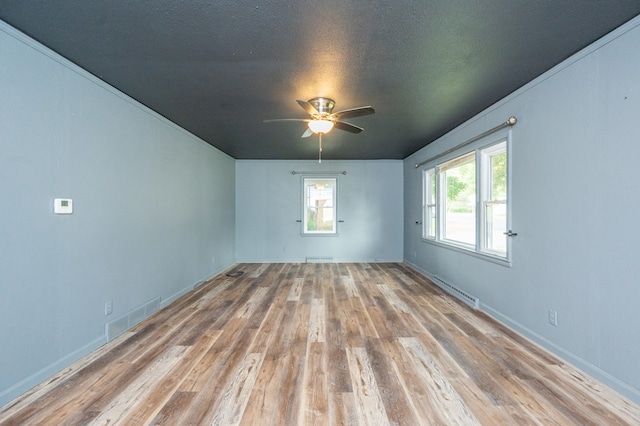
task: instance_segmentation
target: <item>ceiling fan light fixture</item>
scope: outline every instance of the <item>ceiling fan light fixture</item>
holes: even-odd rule
[[[315,133],[327,133],[334,127],[334,123],[332,121],[326,120],[312,120],[308,122],[308,125],[309,129]]]

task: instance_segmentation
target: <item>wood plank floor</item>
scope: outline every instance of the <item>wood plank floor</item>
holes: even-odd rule
[[[1,425],[143,425],[504,425],[587,425],[640,424],[640,407],[484,315],[447,296],[426,279],[403,264],[238,264],[229,272],[244,271],[238,278],[221,274],[142,323],[4,407],[0,413]]]

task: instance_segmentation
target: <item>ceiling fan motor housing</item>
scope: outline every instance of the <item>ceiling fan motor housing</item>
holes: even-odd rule
[[[332,112],[336,102],[332,99],[323,97],[317,97],[309,100],[308,103],[312,105],[320,114],[322,116],[330,115]]]

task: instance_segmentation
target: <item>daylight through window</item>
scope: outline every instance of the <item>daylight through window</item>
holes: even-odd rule
[[[303,178],[304,196],[304,211],[303,234],[336,234],[336,198],[337,178]]]

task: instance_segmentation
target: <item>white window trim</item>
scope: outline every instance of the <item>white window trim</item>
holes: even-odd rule
[[[433,162],[424,164],[422,168],[423,178],[422,192],[423,202],[422,217],[423,225],[420,238],[423,242],[462,253],[508,267],[512,266],[513,258],[511,238],[507,238],[507,246],[506,255],[482,249],[485,230],[481,221],[485,219],[482,202],[481,186],[485,184],[486,179],[482,179],[481,174],[485,168],[481,157],[482,151],[489,152],[492,147],[504,143],[507,157],[507,198],[506,203],[507,219],[506,230],[512,229],[512,216],[511,212],[512,188],[511,181],[512,177],[511,146],[511,128],[503,133],[487,137],[438,159]],[[439,198],[442,191],[438,166],[470,152],[475,152],[476,158],[476,240],[475,246],[448,240],[441,239],[443,222],[442,203]],[[437,191],[441,191],[436,196],[437,212],[436,237],[426,237],[426,218],[426,182],[427,173],[431,170],[435,170],[435,174]]]
[[[431,211],[435,212],[438,206],[437,202],[432,204],[429,199],[433,198],[435,201],[436,194],[431,194],[431,188],[434,187],[432,182],[435,181],[435,186],[437,188],[437,175],[435,167],[431,167],[431,168],[423,170],[423,203],[422,238],[433,240],[437,238],[437,230],[440,228],[436,225],[432,235],[430,232],[431,230]],[[438,217],[436,213],[436,221]]]
[[[510,187],[509,176],[508,145],[507,140],[503,139],[485,147],[477,149],[477,157],[480,161],[480,166],[477,171],[477,176],[480,176],[477,180],[481,185],[480,191],[478,191],[480,198],[478,202],[477,229],[482,230],[478,234],[477,248],[483,253],[501,258],[508,259],[510,251],[510,239],[506,237],[506,254],[487,248],[486,207],[489,204],[497,205],[502,204],[508,207],[509,203],[509,192]],[[491,173],[490,160],[491,156],[504,152],[507,154],[507,189],[506,200],[488,200],[490,191]],[[510,216],[507,211],[507,221],[505,231],[510,229]]]

